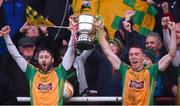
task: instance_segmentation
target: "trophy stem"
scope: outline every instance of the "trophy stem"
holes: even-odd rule
[[[49,27],[62,29],[69,29],[69,27],[65,26],[47,26]]]

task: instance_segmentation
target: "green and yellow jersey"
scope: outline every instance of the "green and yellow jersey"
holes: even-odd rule
[[[122,78],[123,82],[123,104],[126,105],[148,105],[153,104],[153,96],[156,82],[157,78],[160,74],[160,71],[158,70],[158,66],[157,64],[153,64],[151,67],[147,68],[146,67],[143,69],[138,71],[134,71],[130,66],[122,62],[118,70]]]
[[[45,74],[44,74],[37,70],[39,70],[39,69],[30,64],[28,64],[27,69],[25,73],[30,85],[31,105],[62,105],[63,103],[63,92],[64,86],[65,74],[65,70],[63,66],[61,65],[60,65],[56,68],[51,70],[49,73]]]

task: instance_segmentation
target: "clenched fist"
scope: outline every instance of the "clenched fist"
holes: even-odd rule
[[[5,36],[9,34],[11,30],[9,26],[7,25],[8,26],[4,26],[0,31],[0,36]]]

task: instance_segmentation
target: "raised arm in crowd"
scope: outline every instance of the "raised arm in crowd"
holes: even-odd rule
[[[23,58],[15,46],[11,39],[9,35],[10,29],[10,27],[9,26],[5,26],[4,28],[3,26],[1,33],[4,38],[8,49],[13,58],[18,64],[24,73],[26,70],[28,62]],[[66,70],[69,70],[71,68],[74,57],[74,48],[73,44],[74,46],[73,42],[74,43],[73,39],[74,39],[72,35],[69,43],[68,48],[68,49],[66,53],[62,62],[62,64]]]

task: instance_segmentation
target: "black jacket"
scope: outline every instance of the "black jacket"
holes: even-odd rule
[[[1,59],[0,67],[0,71],[7,75],[12,82],[13,87],[14,85],[15,95],[17,97],[27,97],[31,96],[29,94],[29,84],[26,78],[24,73],[20,68],[18,65],[11,56],[8,52],[6,53],[5,53]]]
[[[11,81],[5,74],[1,73],[0,74],[0,105],[7,105],[16,104],[17,101],[15,95],[15,90],[13,85]]]

